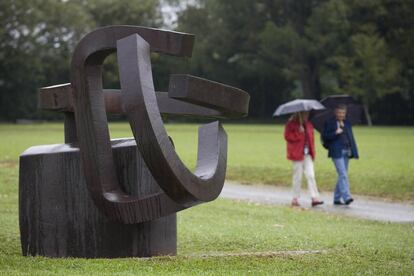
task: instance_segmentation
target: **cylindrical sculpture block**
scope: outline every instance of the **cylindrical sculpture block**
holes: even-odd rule
[[[78,148],[69,144],[52,145],[31,147],[20,156],[20,181],[19,204],[21,240],[23,254],[56,257],[114,258],[123,257],[141,257],[176,254],[176,214],[171,215],[147,222],[130,225],[108,220],[96,207],[90,196],[85,180]],[[128,194],[143,196],[162,192],[152,176],[140,154],[133,139],[121,139],[112,141],[113,154],[119,180]]]

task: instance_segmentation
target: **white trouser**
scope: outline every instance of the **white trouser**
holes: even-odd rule
[[[306,178],[310,195],[311,197],[316,199],[319,198],[319,195],[316,183],[313,162],[311,156],[308,154],[304,156],[304,161],[293,161],[293,176],[292,180],[293,188],[293,198],[299,198],[300,196],[301,186],[302,174],[304,174]]]

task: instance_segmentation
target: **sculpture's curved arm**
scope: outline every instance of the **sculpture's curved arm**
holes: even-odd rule
[[[184,208],[173,201],[163,193],[158,193],[144,198],[128,195],[124,193],[116,175],[111,147],[103,94],[102,93],[102,80],[101,67],[104,60],[109,54],[116,51],[116,41],[131,34],[138,33],[151,43],[153,50],[168,54],[183,56],[191,55],[193,36],[179,33],[162,31],[140,27],[124,26],[111,26],[94,31],[85,36],[77,46],[73,55],[71,67],[71,80],[73,88],[76,121],[80,150],[85,176],[90,194],[98,208],[110,218],[126,223],[137,223],[154,219],[173,213]]]
[[[118,51],[117,53],[119,66],[123,105],[127,115],[139,149],[154,178],[163,190],[175,201],[187,207],[202,202],[213,200],[220,194],[225,178],[227,150],[227,137],[219,122],[210,123],[199,128],[198,154],[197,167],[194,174],[188,170],[176,153],[169,139],[162,121],[156,98],[151,71],[150,46],[143,38],[135,34],[119,40],[117,44]]]

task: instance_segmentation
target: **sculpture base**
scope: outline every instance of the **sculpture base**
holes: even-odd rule
[[[177,235],[176,226],[176,214],[144,223],[128,225],[108,220],[95,206],[89,195],[80,162],[79,149],[68,144],[38,146],[30,148],[21,155],[20,160],[19,207],[21,241],[23,255],[39,255],[51,257],[115,258],[126,257],[145,257],[176,254]],[[135,141],[131,139],[120,139],[112,141],[114,158],[119,179],[127,193],[138,195],[148,195],[160,190],[136,148]]]

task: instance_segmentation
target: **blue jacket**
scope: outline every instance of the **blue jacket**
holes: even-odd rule
[[[330,119],[325,122],[324,128],[322,134],[322,139],[324,144],[328,149],[328,157],[334,158],[338,158],[342,157],[342,151],[344,148],[344,146],[340,136],[335,133],[337,129],[337,119]],[[348,136],[347,136],[350,144],[352,156],[349,158],[354,158],[358,159],[359,157],[356,143],[353,134],[351,125],[348,120],[344,120],[344,130]]]

